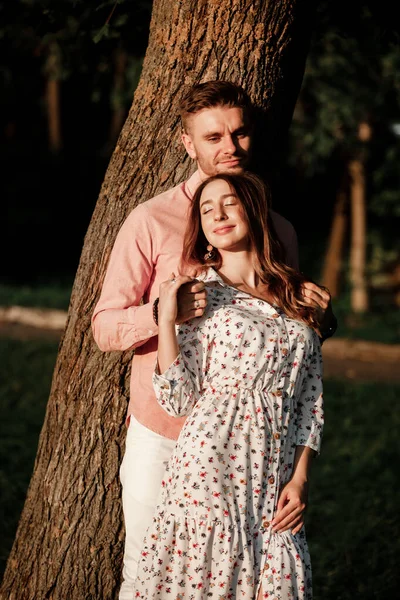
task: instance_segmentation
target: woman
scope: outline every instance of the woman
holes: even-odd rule
[[[257,176],[217,174],[203,182],[195,194],[184,245],[183,264],[197,267],[197,275],[207,283],[207,304],[204,314],[176,328],[177,289],[192,277],[174,275],[160,286],[158,362],[153,380],[159,402],[170,415],[188,416],[167,468],[153,524],[146,536],[135,589],[136,597],[146,599],[200,600],[210,598],[217,600],[312,599],[310,559],[303,526],[308,477],[312,458],[319,450],[323,424],[321,351],[311,309],[301,300],[302,275],[284,265],[279,245],[268,214],[267,190]]]

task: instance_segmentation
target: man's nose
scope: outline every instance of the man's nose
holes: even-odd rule
[[[228,135],[223,138],[224,143],[224,147],[223,148],[225,153],[228,154],[234,154],[236,150],[236,147],[234,143],[233,139],[231,135]]]

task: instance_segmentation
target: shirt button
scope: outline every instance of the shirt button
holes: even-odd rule
[[[268,520],[263,520],[263,524],[262,522],[263,527],[267,529],[269,527],[270,523]]]
[[[275,482],[275,478],[274,476],[270,476],[268,479],[269,484],[271,485]]]
[[[274,435],[274,439],[278,440],[280,439],[280,435],[279,433],[275,433]]]
[[[264,570],[268,570],[270,567],[269,563],[266,563],[264,569]]]

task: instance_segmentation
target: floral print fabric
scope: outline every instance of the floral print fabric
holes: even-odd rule
[[[271,524],[281,487],[291,478],[296,445],[306,445],[319,452],[323,426],[322,363],[319,339],[315,332],[302,323],[288,318],[276,307],[225,284],[212,268],[204,277],[208,292],[208,307],[204,315],[180,326],[177,330],[181,353],[165,373],[153,375],[153,382],[159,402],[170,415],[188,416],[167,467],[154,518],[145,539],[135,587],[135,598],[171,600],[255,600],[261,586],[264,598],[279,600],[308,600],[312,599],[311,566],[304,528],[295,536],[291,532],[273,533]]]

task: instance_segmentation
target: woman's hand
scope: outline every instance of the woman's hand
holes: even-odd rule
[[[294,534],[298,533],[304,525],[304,519],[308,498],[308,483],[304,480],[298,481],[292,478],[282,489],[279,496],[276,514],[272,522],[273,532],[280,533],[289,530]]]
[[[169,279],[160,284],[159,295],[158,318],[159,331],[158,342],[158,367],[160,373],[164,373],[174,361],[178,355],[180,350],[177,341],[175,324],[177,320],[178,310],[178,303],[177,299],[178,291],[182,285],[192,280],[187,276],[176,276],[173,272]]]
[[[178,313],[176,323],[179,324],[196,317],[202,316],[207,305],[207,291],[204,282],[191,278],[188,283],[183,283],[180,288],[177,295],[178,305]]]
[[[173,272],[169,279],[160,284],[158,314],[158,322],[160,327],[163,324],[175,324],[178,316],[178,304],[177,297],[179,288],[184,284],[188,283],[193,278],[186,276],[176,276]]]

